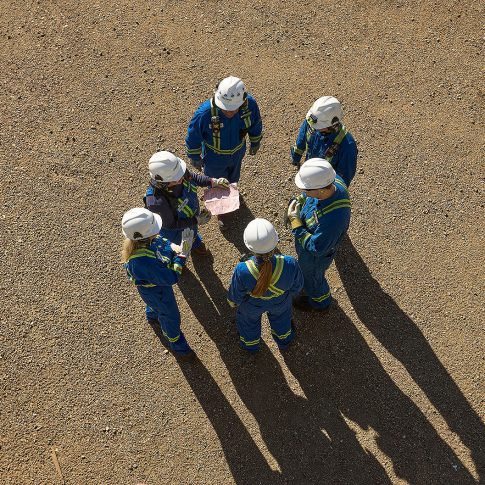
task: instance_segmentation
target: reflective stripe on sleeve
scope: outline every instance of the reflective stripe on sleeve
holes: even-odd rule
[[[263,136],[263,134],[261,134],[257,136],[253,136],[249,135],[249,139],[252,144],[255,144],[260,142]]]

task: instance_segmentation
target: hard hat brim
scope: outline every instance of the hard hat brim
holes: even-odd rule
[[[236,102],[229,102],[224,100],[220,98],[216,95],[214,100],[217,107],[224,110],[229,111],[234,111],[239,109],[242,105],[245,99],[241,99],[240,102],[236,100]]]
[[[168,182],[177,181],[184,176],[187,167],[185,161],[179,158],[178,157],[179,165],[179,169],[174,174],[172,178],[171,176],[171,180],[165,180]]]
[[[317,186],[306,186],[302,180],[298,172],[295,177],[295,183],[298,188],[308,190],[317,190],[325,187],[333,183],[335,179],[331,180],[327,185]]]
[[[279,243],[279,239],[277,237],[276,241],[268,245],[263,248],[257,248],[253,245],[250,244],[245,241],[244,240],[245,245],[249,250],[255,254],[266,254],[274,250],[278,244]]]
[[[307,120],[307,122],[312,129],[316,130],[325,129],[323,128],[328,128],[333,125],[332,124],[321,121],[317,119],[317,122],[315,123],[310,123],[308,120],[312,114],[311,111],[309,111],[306,118]]]
[[[153,213],[154,219],[151,230],[148,234],[144,235],[143,239],[153,236],[158,234],[162,228],[162,219],[160,215],[156,213]],[[122,234],[127,238],[132,240],[136,240],[128,234],[127,233],[123,228],[122,230]]]
[[[149,236],[148,237],[158,234],[162,228],[162,219],[160,215],[156,213],[154,213],[155,220],[153,226],[153,234],[152,234]]]
[[[305,185],[301,179],[300,175],[298,172],[295,177],[295,183],[298,188],[303,189],[310,189],[310,188],[305,186]]]

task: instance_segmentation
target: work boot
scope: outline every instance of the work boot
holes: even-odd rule
[[[324,308],[320,308],[314,307],[309,303],[308,298],[307,296],[300,296],[293,300],[293,306],[299,310],[305,312],[314,312],[325,313],[329,311],[330,306]]]
[[[208,256],[211,254],[204,243],[201,243],[197,248],[193,248],[191,252],[199,256]]]

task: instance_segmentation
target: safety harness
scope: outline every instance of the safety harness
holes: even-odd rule
[[[157,253],[147,248],[139,248],[133,252],[133,254],[129,257],[124,265],[129,280],[136,286],[147,288],[152,288],[158,285],[148,283],[144,284],[136,279],[131,273],[128,268],[128,264],[131,260],[142,257],[147,257],[153,259],[157,259],[161,262],[165,263],[169,269],[170,269],[181,275],[182,270],[182,266],[180,264],[172,262],[167,256],[161,256],[157,250]],[[159,254],[159,257],[156,255]]]
[[[244,144],[244,139],[251,126],[251,112],[248,105],[248,99],[246,98],[239,109],[240,118],[244,121],[245,126],[244,130],[240,130],[240,137],[241,143],[234,148],[229,150],[225,150],[221,149],[221,143],[220,132],[224,125],[220,120],[219,109],[215,103],[215,99],[213,96],[210,101],[211,109],[211,122],[209,126],[211,128],[213,137],[213,145],[207,144],[205,145],[217,154],[228,155],[232,155],[242,148]]]
[[[172,194],[167,189],[163,189],[154,185],[150,183],[151,186],[154,190],[154,197],[163,197],[168,203],[174,215],[174,219],[178,219],[177,212],[182,212],[189,218],[193,217],[197,214],[188,206],[188,200],[176,197]],[[189,191],[197,193],[197,187],[190,182],[190,175],[187,171],[184,175],[183,186]],[[145,195],[143,199],[145,207],[147,209],[146,199]]]
[[[340,148],[341,143],[347,134],[347,130],[345,126],[340,122],[340,128],[337,135],[334,140],[332,144],[328,147],[324,154],[324,158],[330,163],[335,155],[337,154]],[[309,140],[310,142],[311,136],[317,131],[312,127],[315,123],[312,118],[308,117],[306,120],[309,126],[306,135],[306,150],[308,150]]]
[[[275,286],[281,276],[283,270],[284,264],[284,256],[280,255],[275,255],[276,261],[275,267],[272,276],[268,290],[271,294],[268,296],[256,296],[250,293],[251,297],[256,298],[267,300],[283,295],[285,291]],[[245,263],[248,269],[251,274],[257,281],[260,273],[258,267],[252,259],[248,259]]]

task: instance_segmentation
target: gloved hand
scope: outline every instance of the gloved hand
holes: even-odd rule
[[[178,254],[182,251],[182,247],[173,243],[171,243],[170,246],[172,250],[173,251],[177,254]]]
[[[292,165],[297,167],[299,170],[300,166],[300,161],[296,161],[293,159],[291,159],[291,161]]]
[[[300,218],[301,204],[295,199],[290,202],[287,213],[287,215],[291,225],[292,229],[295,229],[302,226],[303,224]]]
[[[211,213],[206,209],[205,208],[201,210],[200,214],[196,216],[197,221],[198,225],[202,225],[206,224],[210,221],[211,217]]]
[[[260,145],[259,143],[255,145],[251,144],[249,151],[249,155],[254,156],[258,151],[260,147]]]
[[[202,159],[199,155],[198,159],[190,159],[193,167],[199,170],[202,170],[204,165],[203,162],[203,157]]]
[[[190,253],[192,246],[194,238],[194,232],[193,230],[189,228],[185,228],[182,232],[181,248],[181,252],[178,254],[182,257],[187,257]]]
[[[217,187],[216,186],[229,188],[229,181],[225,178],[216,178],[218,179],[213,178],[211,183],[212,185],[212,187]]]

